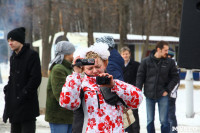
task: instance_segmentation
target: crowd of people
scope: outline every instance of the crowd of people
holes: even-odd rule
[[[143,92],[146,100],[147,124],[147,133],[155,133],[154,121],[155,113],[155,105],[158,104],[158,110],[162,133],[177,133],[171,129],[177,126],[177,122],[175,113],[176,107],[175,103],[179,84],[179,74],[174,60],[172,59],[174,55],[174,50],[170,48],[167,42],[163,41],[159,41],[156,45],[155,49],[146,57],[140,63],[131,58],[132,53],[128,46],[122,47],[119,53],[116,48],[116,45],[112,36],[104,36],[96,39],[95,43],[89,47],[80,51],[76,50],[73,44],[65,40],[56,42],[55,57],[49,64],[49,74],[47,88],[47,93],[45,119],[49,124],[51,133],[121,133],[125,132],[130,133],[140,133],[139,106],[143,100]],[[10,74],[8,84],[4,87],[5,101],[5,105],[3,117],[3,121],[6,123],[8,119],[11,124],[11,133],[35,133],[36,129],[36,117],[39,116],[39,106],[37,90],[41,82],[41,67],[38,53],[31,49],[29,44],[25,42],[25,27],[20,27],[10,31],[7,36],[8,44],[13,52],[10,58]],[[131,114],[135,117],[132,123],[126,110],[131,110]],[[125,117],[127,114],[128,125],[127,129],[124,122]]]

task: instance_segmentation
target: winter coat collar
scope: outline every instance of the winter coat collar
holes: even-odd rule
[[[64,59],[62,63],[66,68],[72,69],[72,67],[71,64],[73,64],[68,61]]]
[[[30,49],[30,44],[25,43],[22,48],[17,55],[13,50],[13,56],[20,57],[22,55],[23,55],[24,52],[28,49]]]
[[[152,50],[150,54],[150,58],[154,60],[155,61],[159,61],[157,60],[163,61],[167,59],[168,58],[161,58],[159,59],[154,56],[156,52],[155,48],[154,50]]]
[[[127,64],[126,68],[128,65],[133,65],[134,60],[131,58]]]

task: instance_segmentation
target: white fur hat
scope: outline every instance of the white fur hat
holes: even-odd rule
[[[108,49],[108,45],[104,43],[94,43],[94,45],[92,45],[88,48],[85,48],[77,49],[74,54],[74,58],[78,56],[80,56],[82,58],[86,58],[86,54],[91,51],[99,55],[99,58],[100,56],[103,60],[107,60],[110,55],[110,53]]]

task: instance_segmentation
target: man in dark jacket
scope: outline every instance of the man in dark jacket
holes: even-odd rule
[[[174,87],[169,96],[169,109],[168,116],[168,120],[170,124],[170,133],[177,133],[177,131],[172,128],[176,128],[178,124],[177,125],[176,112],[176,103],[177,93],[180,82],[179,80],[179,83]],[[172,58],[173,59],[175,52],[172,48],[169,48],[168,53],[168,58]]]
[[[13,30],[8,33],[7,37],[8,43],[13,53],[10,59],[10,74],[8,84],[4,87],[5,99],[5,105],[3,117],[3,121],[6,123],[8,118],[11,125],[11,132],[16,133],[35,133],[36,126],[35,121],[36,121],[36,117],[39,116],[39,105],[37,91],[39,84],[40,86],[41,80],[41,69],[39,57],[38,53],[30,49],[30,45],[25,43],[25,29],[24,27],[20,27]]]
[[[147,57],[143,59],[140,65],[138,70],[136,82],[136,86],[141,89],[143,89],[142,88],[144,84],[144,94],[146,97],[147,122],[147,132],[150,133],[155,133],[154,121],[155,111],[155,104],[158,103],[159,116],[161,125],[161,132],[164,133],[169,133],[168,111],[168,95],[177,84],[179,82],[179,78],[178,71],[175,64],[174,60],[167,58],[168,52],[169,47],[167,42],[163,41],[159,41],[156,46],[156,49],[151,52],[150,56]]]
[[[120,52],[122,57],[123,57],[124,61],[123,72],[124,81],[135,86],[136,86],[136,79],[138,68],[140,64],[140,63],[135,61],[132,59],[131,58],[131,52],[129,48],[127,47],[122,47]],[[139,133],[140,131],[139,117],[138,113],[138,109],[133,109],[133,114],[135,118],[135,122],[129,126],[126,130],[128,133]]]

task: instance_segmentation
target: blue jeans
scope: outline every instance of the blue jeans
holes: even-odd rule
[[[173,98],[169,97],[169,109],[168,116],[169,116],[168,120],[170,124],[170,133],[176,133],[178,132],[174,129],[172,128],[177,128],[177,121],[175,113],[176,112],[176,108],[175,101],[176,103],[176,98]]]
[[[150,133],[155,133],[154,119],[155,115],[155,104],[158,103],[159,117],[161,125],[161,133],[169,133],[169,129],[168,114],[168,106],[169,108],[168,101],[168,96],[164,96],[158,99],[152,99],[146,98],[146,102],[147,118],[147,132]]]
[[[61,124],[49,123],[51,131],[51,133],[72,133],[72,124]]]

